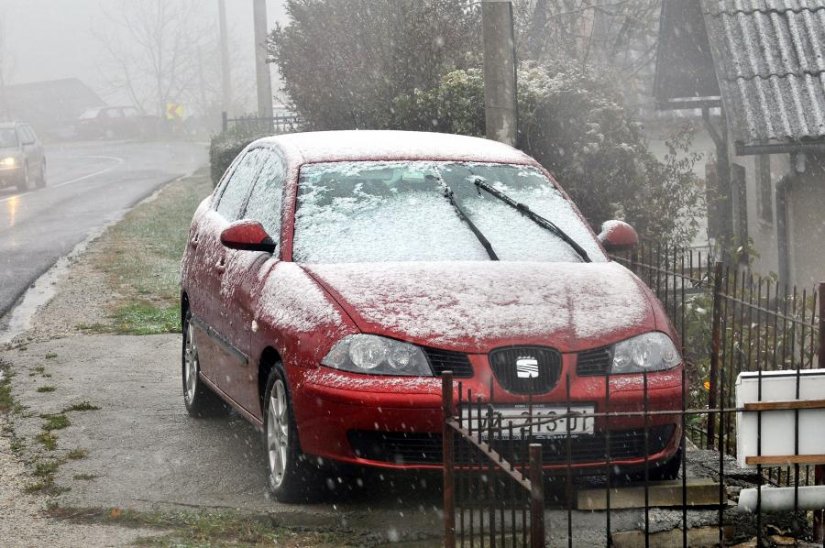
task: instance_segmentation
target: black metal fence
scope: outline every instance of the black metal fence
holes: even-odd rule
[[[630,545],[724,545],[753,540],[756,546],[766,545],[777,536],[822,543],[822,490],[825,454],[811,453],[809,439],[825,437],[811,425],[811,414],[825,409],[825,400],[810,397],[805,390],[825,375],[812,369],[825,367],[818,348],[823,347],[825,308],[821,299],[825,283],[816,290],[779,289],[776,282],[712,260],[714,256],[695,251],[642,246],[634,253],[618,259],[643,279],[660,298],[681,338],[686,365],[666,373],[611,375],[607,369],[593,370],[594,353],[581,353],[558,368],[555,390],[563,391],[562,407],[537,404],[531,395],[520,398],[504,395],[493,378],[483,394],[473,394],[448,374],[444,378],[445,541],[447,546]],[[777,417],[784,419],[785,451],[778,455],[774,450]],[[736,380],[756,391],[751,400],[736,402]],[[583,377],[593,402],[586,410],[580,405]],[[740,437],[752,440],[738,452],[737,425],[745,425]],[[773,393],[779,370],[787,393]],[[544,509],[536,509],[542,493]]]
[[[246,133],[258,134],[262,135],[267,134],[274,134],[294,132],[299,130],[303,122],[298,116],[293,114],[281,115],[276,115],[270,118],[268,117],[246,116],[235,118],[230,118],[226,112],[222,112],[222,131],[225,132],[236,128]]]

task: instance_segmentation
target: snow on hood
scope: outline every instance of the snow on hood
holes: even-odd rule
[[[616,263],[588,263],[482,262],[427,262],[304,265],[306,269],[331,291],[363,331],[377,332],[423,344],[452,346],[464,348],[508,344],[550,344],[565,351],[607,344],[625,336],[655,328],[652,307],[641,284],[628,270]]]

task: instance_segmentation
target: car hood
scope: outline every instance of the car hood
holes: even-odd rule
[[[306,269],[338,302],[362,331],[380,334],[421,344],[481,352],[506,344],[549,344],[563,351],[573,351],[608,344],[629,336],[657,328],[650,293],[633,274],[617,263],[464,262],[432,263],[391,263],[304,265]]]

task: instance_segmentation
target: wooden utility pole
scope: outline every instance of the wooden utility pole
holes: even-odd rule
[[[232,99],[231,86],[231,70],[229,58],[229,49],[228,28],[226,16],[226,7],[225,0],[218,0],[220,38],[221,58],[222,88],[222,111],[229,112],[231,108]]]
[[[266,0],[254,0],[254,24],[256,63],[258,110],[259,117],[269,119],[273,119],[273,97],[271,85],[271,75],[267,60],[266,42],[268,33],[267,30],[267,13]]]
[[[515,147],[517,134],[516,71],[515,48],[513,26],[512,5],[509,0],[482,0],[482,16],[484,59],[484,81],[486,137]]]

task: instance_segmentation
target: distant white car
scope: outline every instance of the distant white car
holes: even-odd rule
[[[15,185],[21,191],[27,191],[33,183],[38,187],[46,186],[46,160],[43,146],[34,131],[28,124],[20,122],[0,123],[0,188]]]

